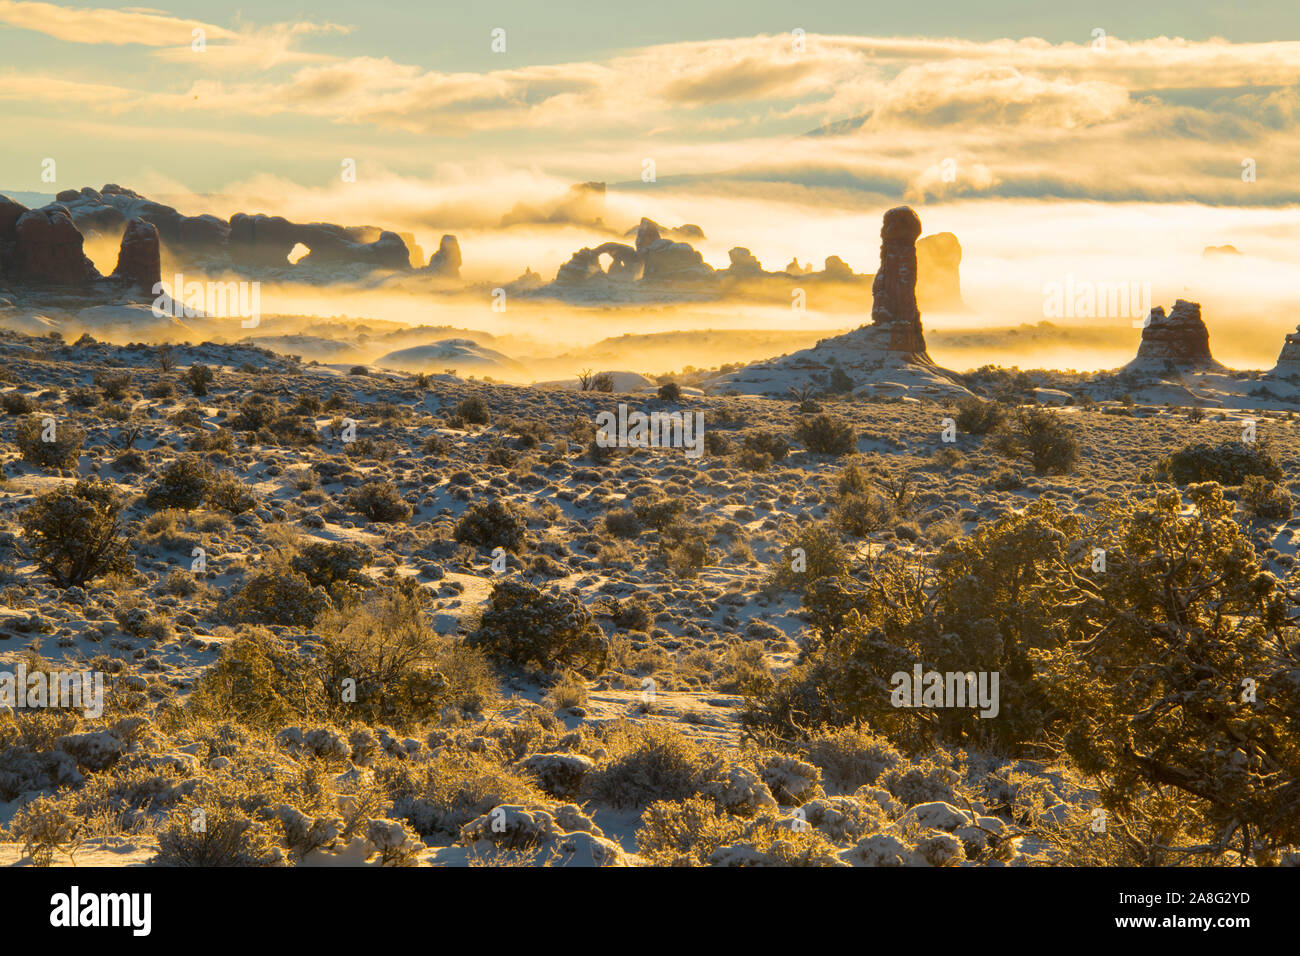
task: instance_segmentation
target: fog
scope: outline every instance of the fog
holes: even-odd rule
[[[206,197],[172,188],[155,196],[190,214],[259,211],[301,220],[364,224],[414,234],[426,262],[444,232],[458,235],[464,261],[459,285],[401,276],[327,285],[262,280],[261,307],[266,319],[254,332],[232,330],[230,338],[288,335],[319,327],[319,319],[340,320],[327,334],[350,343],[337,361],[370,362],[390,350],[393,331],[404,326],[439,326],[490,334],[490,346],[525,365],[538,379],[566,376],[587,365],[661,373],[771,357],[870,321],[870,287],[805,284],[807,310],[793,310],[786,283],[756,284],[714,301],[567,301],[507,296],[504,311],[494,311],[494,291],[532,268],[547,283],[576,249],[619,239],[645,215],[665,226],[699,224],[707,238],[695,244],[710,265],[725,269],[730,248],[744,246],[775,272],[794,259],[820,269],[828,255],[840,255],[858,274],[874,272],[878,260],[880,215],[896,202],[869,194],[809,189],[612,186],[586,223],[500,225],[503,215],[564,218],[568,183],[539,175],[490,171],[475,182],[453,173],[433,182],[387,179],[315,190],[264,178]],[[1171,306],[1178,297],[1200,302],[1217,359],[1239,368],[1271,368],[1285,335],[1300,321],[1300,210],[1181,204],[968,200],[915,205],[926,235],[952,231],[962,244],[961,282],[966,311],[923,313],[932,357],[958,371],[988,364],[1091,370],[1120,366],[1134,355],[1147,305]],[[116,262],[117,236],[88,238],[87,254],[105,274]],[[164,279],[181,267],[189,279],[211,278],[166,257]],[[1205,256],[1205,247],[1232,245],[1242,254]],[[1134,293],[1116,315],[1114,289]],[[1058,330],[1023,331],[1047,320]]]

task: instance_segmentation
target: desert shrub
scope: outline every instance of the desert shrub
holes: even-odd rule
[[[743,449],[769,456],[773,462],[785,460],[789,453],[789,444],[785,436],[771,432],[759,430],[754,430],[744,434],[741,440]]]
[[[660,400],[675,403],[680,401],[682,394],[680,385],[675,382],[668,382],[661,385],[658,390],[658,396]]]
[[[166,400],[174,398],[177,393],[176,385],[172,380],[160,378],[147,388],[145,391],[147,397],[160,400]]]
[[[624,509],[617,509],[609,512],[603,518],[604,529],[610,534],[620,538],[633,539],[638,538],[642,530],[642,525],[633,511]]]
[[[705,453],[711,456],[722,456],[728,454],[732,447],[731,442],[726,435],[716,431],[709,430],[704,433],[704,445]]]
[[[997,402],[986,402],[974,396],[970,396],[959,403],[955,420],[958,428],[965,433],[975,435],[985,435],[997,429],[1006,420],[1006,408]]]
[[[453,410],[452,417],[468,424],[487,425],[491,422],[491,415],[484,401],[479,396],[471,396],[458,403]]]
[[[311,541],[290,558],[290,567],[304,576],[313,587],[320,587],[328,592],[337,604],[341,604],[346,597],[355,595],[370,586],[370,580],[362,571],[373,563],[373,554],[365,546],[348,542]]]
[[[858,493],[851,493],[842,496],[833,510],[832,519],[837,527],[856,537],[863,537],[888,526],[895,516],[895,512],[889,501],[882,495],[874,491]]]
[[[636,723],[621,721],[602,728],[602,743],[608,755],[583,781],[584,796],[616,807],[645,806],[657,800],[683,800],[696,795],[714,779],[717,771],[716,762],[693,741],[672,727],[657,723]]]
[[[203,720],[232,720],[244,725],[266,729],[280,729],[294,722],[317,720],[325,714],[326,702],[319,678],[313,670],[312,661],[296,644],[277,637],[263,628],[244,628],[235,639],[223,643],[218,659],[202,672],[185,706],[190,713]]]
[[[188,454],[174,460],[165,467],[159,479],[146,492],[145,503],[154,510],[170,509],[192,510],[201,506],[208,497],[209,490],[215,478],[215,473],[211,467],[196,455]]]
[[[505,579],[494,586],[478,629],[465,640],[468,645],[480,648],[490,656],[518,666],[534,665],[550,670],[572,667],[579,670],[598,670],[604,667],[608,654],[608,642],[590,611],[576,593],[546,592],[531,584]]]
[[[799,751],[805,759],[820,769],[827,784],[843,792],[852,792],[863,786],[875,785],[883,773],[903,763],[903,758],[888,740],[869,731],[864,725],[823,728],[799,743]]]
[[[46,468],[68,468],[75,467],[85,440],[85,431],[71,423],[57,423],[53,418],[34,415],[20,421],[16,431],[15,442],[24,461]]]
[[[322,638],[315,654],[319,678],[336,719],[400,727],[417,726],[437,721],[444,708],[452,707],[463,713],[478,713],[498,695],[495,675],[481,652],[436,633],[427,620],[419,587],[407,586],[376,591],[342,609],[325,613],[315,625]]]
[[[663,531],[678,520],[686,510],[686,503],[679,498],[657,495],[647,499],[639,500],[633,503],[632,510],[634,517],[643,526]]]
[[[178,568],[170,572],[163,584],[163,591],[168,594],[183,597],[189,597],[199,592],[202,588],[201,584],[190,571]]]
[[[824,391],[827,396],[842,395],[852,392],[855,387],[854,381],[850,375],[837,365],[831,371],[828,382]]]
[[[1081,601],[1069,639],[1045,649],[1038,663],[1042,679],[1069,728],[1062,738],[1066,750],[1084,773],[1102,775],[1102,805],[1121,818],[1134,812],[1153,790],[1178,798],[1160,843],[1185,846],[1190,854],[1216,858],[1234,841],[1243,856],[1261,864],[1275,861],[1279,849],[1300,842],[1300,692],[1293,677],[1297,650],[1291,626],[1293,605],[1287,592],[1265,568],[1217,484],[1188,487],[1189,512],[1179,494],[1168,491],[1108,516],[1097,535],[1108,554],[1107,572],[1091,577],[1088,588],[1061,588],[1057,602]]]
[[[37,408],[37,403],[30,397],[16,391],[2,393],[0,397],[0,405],[6,413],[13,415],[30,413]]]
[[[203,397],[208,394],[210,386],[216,377],[213,372],[207,365],[197,364],[189,367],[182,377],[195,397]]]
[[[1039,474],[1068,474],[1073,468],[1080,455],[1080,448],[1072,430],[1062,416],[1043,408],[1017,409],[1014,416],[1003,423],[995,434],[994,447],[1009,458],[1025,461]]]
[[[412,507],[403,500],[399,490],[390,482],[374,480],[365,483],[350,494],[348,498],[348,506],[375,523],[386,523],[405,522],[412,515]]]
[[[485,754],[447,748],[416,767],[401,766],[380,768],[377,775],[393,798],[393,814],[409,822],[424,837],[459,838],[461,828],[498,807],[506,805],[545,806],[550,802],[526,774],[504,766]]]
[[[159,850],[152,862],[156,866],[209,867],[277,866],[286,863],[283,850],[269,821],[253,818],[231,797],[210,785],[200,790],[171,814],[167,824],[158,834]]]
[[[691,797],[686,799],[657,801],[649,805],[641,815],[639,828],[635,836],[638,853],[652,866],[704,866],[715,851],[741,841],[746,831],[745,821],[722,811],[713,800],[699,797]]]
[[[230,418],[228,426],[237,431],[255,432],[268,427],[280,416],[279,402],[274,397],[255,392],[251,392],[241,401],[235,415]]]
[[[456,541],[480,547],[501,547],[513,552],[519,552],[523,546],[526,528],[526,522],[509,502],[494,498],[486,502],[480,502],[467,509],[455,526],[454,537]]]
[[[660,551],[668,568],[679,577],[694,578],[699,570],[709,565],[712,555],[709,546],[710,531],[696,525],[684,522],[676,522],[663,530],[660,543]]]
[[[838,534],[825,523],[813,523],[800,530],[783,550],[781,559],[773,578],[773,584],[783,590],[805,591],[814,581],[826,577],[842,577],[848,573],[848,557]]]
[[[1210,481],[1225,485],[1241,485],[1248,476],[1255,475],[1274,482],[1282,480],[1282,470],[1273,457],[1271,448],[1266,441],[1253,442],[1231,441],[1212,445],[1205,443],[1193,443],[1171,454],[1156,467],[1156,477],[1178,485]]]
[[[773,463],[771,455],[748,448],[743,448],[736,458],[736,462],[740,467],[752,472],[763,472],[769,469]]]
[[[72,857],[83,842],[84,824],[53,797],[42,795],[20,807],[14,815],[10,828],[10,835],[24,846],[24,852],[37,867],[50,867],[57,851]]]
[[[827,413],[823,413],[801,419],[795,430],[796,437],[810,453],[838,456],[851,453],[856,446],[856,437],[852,428],[849,424]]]
[[[1024,481],[1020,474],[1007,468],[1000,468],[993,473],[989,480],[989,484],[993,489],[1001,491],[1011,491],[1020,489],[1024,487]]]
[[[313,625],[318,615],[329,606],[329,597],[323,588],[313,586],[306,576],[290,568],[282,567],[259,571],[249,576],[243,584],[223,605],[223,615],[233,621],[272,624],[307,628]]]
[[[80,586],[101,574],[129,570],[133,565],[122,536],[120,506],[111,483],[81,480],[72,489],[62,488],[41,495],[18,517],[38,568],[61,587]]]
[[[1290,519],[1293,512],[1292,497],[1287,489],[1273,481],[1268,480],[1258,475],[1247,475],[1241,485],[1241,503],[1247,514],[1257,519],[1283,521]]]
[[[235,437],[233,432],[227,429],[222,429],[215,431],[196,431],[189,434],[187,445],[188,449],[193,452],[201,452],[214,451],[229,454],[235,450]]]
[[[232,475],[220,474],[213,477],[206,490],[205,501],[208,507],[232,514],[241,514],[256,508],[259,500],[243,483]]]
[[[105,400],[111,402],[120,402],[128,397],[132,380],[130,372],[124,372],[115,374],[105,371],[96,371],[93,375],[94,384],[99,387]]]
[[[747,706],[746,721],[788,732],[799,726],[867,724],[910,753],[932,746],[937,742],[973,740],[987,746],[1014,747],[1042,732],[1055,705],[1036,680],[1032,654],[1063,641],[1069,609],[1057,589],[1084,555],[1082,520],[1040,500],[1022,512],[981,524],[970,536],[947,543],[928,570],[895,558],[874,559],[865,587],[846,588],[843,593],[814,592],[819,639],[811,643],[809,653],[767,691],[753,696]],[[947,707],[922,712],[894,704],[895,674],[911,676],[917,664],[927,673],[998,673],[998,719],[980,718],[976,707]]]
[[[67,397],[70,404],[76,407],[85,408],[90,408],[99,404],[101,400],[101,393],[92,387],[80,386],[69,389]]]

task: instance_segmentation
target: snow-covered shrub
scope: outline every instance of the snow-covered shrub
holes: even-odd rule
[[[224,616],[233,621],[304,627],[311,627],[319,615],[329,607],[329,597],[323,589],[312,585],[304,575],[286,566],[257,572],[248,577],[241,588],[224,603],[222,609]]]
[[[698,745],[675,729],[661,724],[621,722],[602,728],[602,740],[608,755],[587,777],[584,783],[584,793],[595,800],[616,806],[643,806],[658,800],[677,800],[689,798],[717,779],[718,764],[702,751]]]
[[[133,563],[122,535],[119,502],[111,483],[81,480],[72,489],[60,488],[42,495],[19,515],[19,520],[38,567],[60,587],[82,586],[95,577],[113,571],[124,571],[132,567]]]
[[[1248,476],[1255,475],[1271,481],[1281,481],[1283,476],[1282,470],[1273,456],[1271,448],[1266,440],[1248,443],[1238,440],[1211,445],[1203,442],[1192,443],[1173,453],[1158,464],[1155,470],[1156,478],[1180,485],[1210,481],[1230,486],[1241,485]]]
[[[819,768],[827,785],[843,791],[852,791],[864,785],[874,784],[885,771],[901,764],[902,757],[889,741],[871,732],[863,725],[824,729],[799,744],[799,750],[804,758]]]
[[[505,579],[495,585],[477,630],[466,639],[466,645],[480,648],[489,655],[519,666],[537,666],[551,670],[570,666],[581,671],[603,669],[608,656],[608,642],[588,607],[576,593],[545,592],[530,583]]]
[[[160,477],[146,492],[145,501],[148,506],[156,510],[175,508],[187,511],[200,507],[207,498],[210,487],[215,478],[215,473],[210,466],[196,455],[188,454],[174,460],[165,467]]]
[[[395,523],[404,522],[411,516],[412,508],[402,497],[401,492],[390,482],[374,480],[367,482],[348,496],[348,506],[375,523]]]
[[[473,505],[465,512],[455,526],[454,537],[456,541],[479,547],[500,547],[512,552],[519,552],[523,546],[526,527],[524,519],[510,503],[494,498]]]
[[[82,450],[86,434],[84,430],[69,422],[54,422],[52,435],[44,416],[37,414],[23,419],[16,429],[15,442],[24,461],[45,468],[69,468],[75,466]]]

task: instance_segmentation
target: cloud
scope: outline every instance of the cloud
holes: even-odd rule
[[[644,157],[655,158],[659,177],[677,183],[769,182],[828,190],[852,189],[912,197],[1086,197],[1271,204],[1300,201],[1300,164],[1291,133],[1300,114],[1300,44],[1107,38],[1105,48],[1027,38],[989,41],[808,35],[801,50],[789,34],[661,44],[594,61],[457,72],[435,70],[381,56],[319,54],[308,50],[312,38],[348,28],[307,22],[211,31],[207,54],[192,54],[184,42],[191,22],[144,10],[88,11],[0,0],[0,22],[25,25],[37,20],[49,34],[78,43],[110,33],[170,44],[155,55],[190,60],[207,72],[173,71],[160,89],[154,72],[115,71],[112,81],[90,81],[71,69],[9,77],[0,95],[14,106],[73,117],[87,108],[144,125],[152,118],[183,136],[187,127],[206,137],[216,128],[248,133],[250,116],[284,118],[305,150],[366,136],[400,166],[437,136],[437,158],[490,154],[562,178],[637,181]],[[1240,162],[1248,157],[1258,161],[1258,182],[1240,181]],[[283,163],[284,150],[271,130],[263,153]],[[959,170],[955,180],[944,171],[947,159]]]
[[[210,39],[230,39],[236,37],[235,33],[201,21],[173,17],[164,13],[136,8],[118,10],[98,8],[71,8],[48,3],[19,0],[0,0],[0,24],[42,33],[66,42],[86,44],[165,46],[189,46],[195,29],[204,29]]]

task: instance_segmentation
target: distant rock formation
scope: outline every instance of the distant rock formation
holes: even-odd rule
[[[899,352],[924,354],[926,350],[916,298],[917,268],[916,242],[921,232],[921,220],[910,207],[902,206],[889,210],[884,216],[881,231],[880,265],[873,282],[872,327],[888,331],[890,349]]]
[[[916,241],[921,231],[920,219],[912,209],[904,206],[889,210],[882,219],[880,265],[873,281],[872,321],[849,332],[819,341],[816,345],[781,358],[753,364],[737,372],[725,374],[709,383],[723,392],[784,396],[834,387],[836,378],[843,378],[851,389],[901,397],[912,393],[947,398],[969,394],[949,373],[935,365],[926,351],[919,310],[916,303]]]
[[[682,242],[698,242],[706,239],[705,232],[696,224],[684,224],[678,227],[664,227],[653,220],[643,217],[640,223],[624,233],[625,237],[641,236],[642,232],[652,226],[656,238],[665,238]]]
[[[662,238],[658,224],[652,220],[643,217],[635,231],[635,248],[638,253],[643,253],[653,243],[658,241]]]
[[[1153,307],[1144,326],[1136,358],[1124,367],[1126,371],[1161,370],[1172,368],[1176,370],[1225,371],[1225,367],[1213,358],[1210,351],[1208,330],[1203,321],[1199,303],[1178,299],[1167,316],[1163,307]]]
[[[948,231],[920,238],[917,242],[917,300],[928,311],[945,311],[964,310],[960,281],[961,246],[956,236]]]
[[[457,236],[448,234],[442,237],[437,251],[431,258],[424,270],[435,275],[451,278],[459,278],[462,258]]]
[[[1211,258],[1221,256],[1239,256],[1243,254],[1234,245],[1229,244],[1220,246],[1209,246],[1205,247],[1202,254],[1204,258]]]
[[[746,247],[734,247],[728,253],[730,263],[727,272],[736,277],[754,277],[763,275],[764,271],[760,262]]]
[[[728,268],[715,270],[691,244],[670,237],[699,227],[685,226],[669,233],[652,219],[644,218],[626,235],[634,241],[633,246],[615,242],[579,249],[558,269],[554,282],[542,288],[513,286],[514,290],[570,298],[618,300],[646,295],[723,296],[732,291],[784,298],[795,283],[828,283],[847,286],[863,286],[874,282],[876,276],[856,273],[839,255],[828,256],[821,272],[793,260],[780,272],[768,272],[748,247],[736,246],[728,252]],[[952,233],[942,233],[915,241],[906,239],[898,254],[905,258],[910,279],[907,284],[914,312],[918,301],[938,309],[962,309],[959,270],[962,249]],[[924,352],[923,341],[917,349],[916,335],[900,340],[906,352]],[[609,270],[603,269],[604,256],[609,256]],[[894,288],[893,280],[884,287],[885,292]]]
[[[103,278],[84,252],[84,238],[74,223],[66,206],[56,203],[33,211],[0,195],[0,260],[5,278],[10,281],[62,285],[81,285]]]
[[[661,238],[649,244],[641,254],[643,263],[643,277],[646,281],[707,278],[713,275],[714,270],[704,262],[702,254],[687,243]]]
[[[558,269],[555,281],[560,286],[582,285],[591,280],[604,277],[629,282],[643,280],[653,283],[668,283],[683,279],[706,279],[714,275],[714,270],[704,262],[702,255],[689,244],[662,238],[657,224],[643,217],[637,230],[635,247],[615,242],[608,242],[594,248],[585,247],[577,251]],[[601,266],[601,256],[610,256],[611,264],[607,273]]]
[[[160,204],[116,184],[108,184],[98,191],[90,187],[59,192],[57,201],[65,207],[78,229],[87,234],[103,234],[124,228],[129,221],[141,220],[155,227],[161,244],[179,260],[220,267],[232,265],[251,270],[295,269],[316,274],[328,280],[334,277],[340,265],[364,271],[379,269],[403,271],[411,270],[411,249],[416,248],[413,237],[369,226],[347,227],[331,223],[296,223],[279,216],[237,213],[226,222],[212,215],[184,216],[171,206]],[[299,243],[310,252],[293,265],[287,258]]]
[[[1296,332],[1287,334],[1275,366],[1269,373],[1272,376],[1290,378],[1300,375],[1300,326]]]
[[[144,220],[136,218],[128,221],[123,235],[117,263],[111,276],[125,280],[143,291],[151,293],[157,283],[161,282],[161,258],[160,243],[157,228]]]

